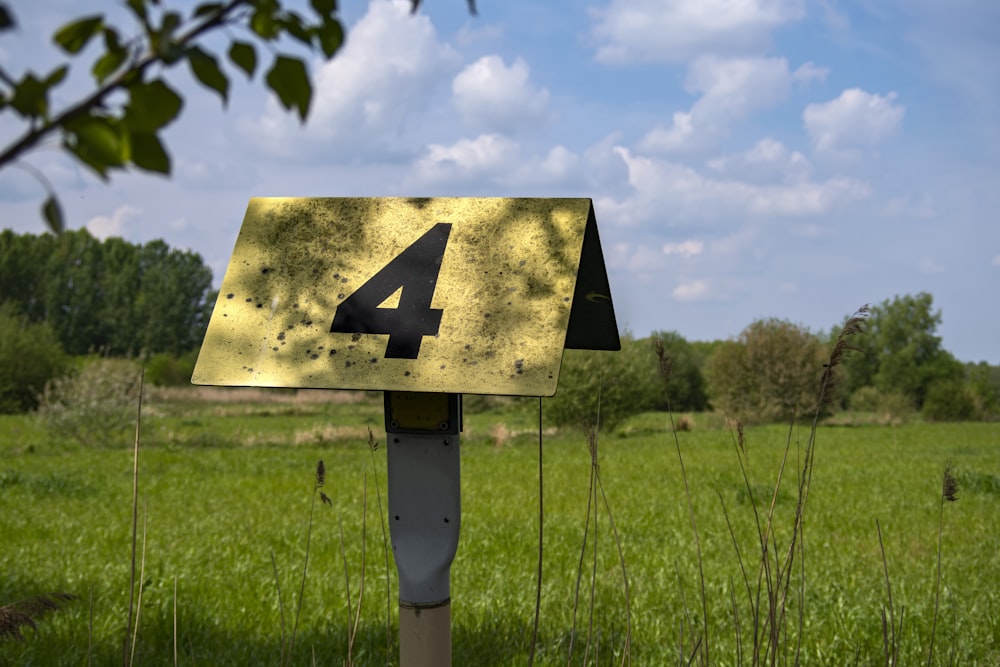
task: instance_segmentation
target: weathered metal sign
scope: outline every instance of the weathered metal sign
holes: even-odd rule
[[[255,198],[250,201],[195,369],[193,383],[216,385],[330,388],[547,396],[555,393],[563,348],[619,349],[620,344],[592,205],[590,199],[398,198]]]

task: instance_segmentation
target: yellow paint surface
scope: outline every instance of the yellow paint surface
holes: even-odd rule
[[[555,393],[588,216],[592,215],[590,199],[398,198],[255,198],[250,201],[192,379],[196,384],[361,389],[544,396]],[[416,359],[387,358],[385,334],[330,333],[337,306],[437,223],[452,224],[430,307],[443,310],[437,336],[424,336]],[[393,307],[400,300],[397,293],[381,307]]]

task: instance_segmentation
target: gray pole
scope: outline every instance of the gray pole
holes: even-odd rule
[[[438,667],[451,665],[450,612],[450,567],[457,550],[460,527],[460,467],[459,446],[460,414],[445,421],[433,420],[434,433],[399,432],[399,423],[391,419],[387,404],[388,503],[391,541],[399,578],[400,667]]]

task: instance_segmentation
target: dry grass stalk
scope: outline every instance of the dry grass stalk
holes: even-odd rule
[[[538,405],[538,447],[539,507],[538,511],[539,521],[539,533],[536,584],[536,594],[532,634],[530,645],[528,666],[532,667],[534,663],[540,619],[540,613],[543,567],[544,508],[543,463],[543,417],[542,400],[539,396]]]
[[[133,623],[133,608],[135,600],[136,559],[137,541],[138,513],[138,467],[143,395],[144,391],[144,369],[140,369],[135,432],[133,452],[133,481],[132,504],[131,545],[130,579],[129,586],[129,604],[127,614],[126,632],[123,647],[122,662],[124,667],[129,665],[133,654],[130,644],[132,640],[131,634]]]
[[[294,617],[287,658],[290,662],[293,656],[298,624],[301,616],[309,560],[315,503],[316,495],[325,496],[320,490],[325,485],[325,466],[322,460],[319,460],[316,468],[314,486],[310,507],[307,532],[306,546],[300,583],[300,590]]]
[[[353,664],[352,656],[353,648],[356,638],[359,626],[366,579],[367,529],[367,473],[364,480],[362,510],[362,551],[361,555],[359,591],[356,607],[356,613],[349,643],[348,650],[348,663]]]
[[[277,593],[280,618],[280,656],[279,665],[285,665],[286,645],[286,624],[285,619],[284,606],[281,589],[280,579],[273,550],[270,554]]]
[[[892,592],[885,550],[879,521],[876,518],[876,524],[885,576],[887,591],[889,615],[887,620],[885,609],[882,610],[882,624],[884,655],[886,667],[894,667],[898,664],[902,623],[902,610],[897,632]]]
[[[135,665],[135,654],[140,623],[143,593],[145,577],[145,560],[147,540],[147,514],[145,505],[144,504],[143,515],[142,548],[140,562],[140,574],[139,578],[140,582],[136,603],[134,628],[132,629],[131,650],[128,665]]]
[[[941,572],[943,529],[944,503],[957,501],[958,484],[954,466],[949,460],[944,467],[942,482],[942,490],[940,502],[936,576],[935,581],[935,595],[932,628],[927,663],[928,667],[932,664],[939,608],[941,584]]]
[[[791,574],[797,552],[804,561],[803,519],[811,485],[817,428],[824,408],[833,398],[837,380],[836,371],[847,353],[858,348],[850,343],[852,336],[865,333],[864,326],[870,307],[866,304],[860,308],[850,317],[838,336],[821,378],[817,402],[801,466],[796,507],[790,543],[777,573],[778,590],[780,594],[777,621],[784,628],[784,617],[791,581]],[[797,592],[803,602],[799,609],[799,645],[796,650],[798,654],[802,639],[802,628],[804,624],[804,563],[800,571],[802,578]],[[791,444],[794,421],[790,426],[787,447]],[[772,631],[778,630],[772,626]]]
[[[391,588],[390,584],[391,578],[389,552],[389,541],[379,482],[379,475],[374,453],[378,450],[379,444],[369,426],[367,443],[371,458],[377,497],[378,513],[380,520],[382,535],[384,558],[386,589],[386,660],[389,661],[392,651],[391,616]]]
[[[704,664],[710,664],[709,653],[709,623],[707,597],[701,543],[694,511],[693,500],[688,482],[676,426],[670,404],[670,396],[666,395],[666,406],[680,467],[689,513],[690,521],[695,540],[701,594],[704,647],[701,656]],[[661,340],[657,339],[654,343],[661,373],[664,379],[664,385],[668,384],[673,362],[666,350]]]
[[[177,603],[178,597],[178,580],[177,575],[174,576],[173,597],[173,633],[172,637],[173,653],[173,663],[175,667],[178,665],[177,629],[178,607]]]

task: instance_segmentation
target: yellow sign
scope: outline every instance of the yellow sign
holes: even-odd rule
[[[255,198],[250,201],[194,372],[193,383],[216,385],[331,388],[543,396],[555,394],[563,347],[619,349],[618,332],[590,199],[399,198]]]

